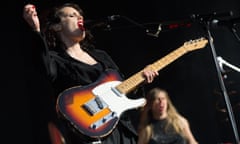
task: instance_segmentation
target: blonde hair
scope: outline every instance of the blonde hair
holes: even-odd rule
[[[165,93],[165,94],[167,101],[167,113],[168,115],[166,119],[167,121],[166,127],[165,125],[164,130],[167,131],[168,131],[171,126],[176,132],[177,133],[183,136],[184,136],[182,132],[183,130],[182,126],[181,125],[181,115],[177,110],[173,104],[169,96],[167,91],[163,89],[159,88],[152,88],[147,94],[147,98],[146,96],[147,102],[146,104],[141,111],[141,115],[140,120],[139,127],[138,131],[141,132],[140,131],[145,129],[148,134],[146,134],[152,136],[153,134],[153,130],[151,122],[153,119],[152,109],[152,105],[154,101],[156,98],[157,94],[161,92]]]

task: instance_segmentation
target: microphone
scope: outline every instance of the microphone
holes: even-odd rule
[[[238,33],[237,34],[237,30],[235,26],[240,23],[240,17],[235,18],[226,20],[222,20],[214,19],[212,20],[211,25],[216,28],[217,27],[224,26],[228,28],[232,33],[234,35],[238,42],[240,42],[240,37]]]
[[[112,16],[108,16],[107,19],[109,21],[114,21],[120,18],[122,16],[118,15],[110,15]]]
[[[91,29],[99,27],[101,28],[101,27],[105,28],[106,26],[109,30],[110,28],[109,22],[110,22],[114,21],[120,18],[122,16],[118,15],[110,15],[112,16],[108,16],[103,18],[91,20],[92,19],[86,20],[84,22],[84,26],[87,28]]]
[[[240,23],[240,17],[235,18],[226,20],[213,19],[212,21],[212,25],[215,26],[227,26],[231,27],[239,23]]]

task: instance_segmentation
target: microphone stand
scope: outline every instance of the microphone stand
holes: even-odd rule
[[[237,30],[235,29],[235,25],[233,24],[231,28],[231,30],[238,42],[240,42],[240,38],[238,34],[237,35]]]
[[[187,19],[175,21],[161,22],[144,23],[139,23],[132,19],[128,17],[124,16],[117,15],[120,17],[118,18],[121,18],[132,24],[137,27],[144,30],[147,35],[150,36],[157,38],[159,37],[159,33],[161,32],[170,30],[182,27],[190,27],[191,25],[190,21]],[[157,29],[156,30],[152,30],[147,28],[146,25],[152,25],[150,26],[155,25],[153,26],[157,25]]]
[[[220,56],[218,56],[217,59],[219,63],[220,66],[224,64],[226,66],[238,72],[240,72],[240,68],[237,67],[231,64],[225,60]],[[224,70],[223,69],[223,71],[224,71]]]
[[[230,102],[228,94],[224,83],[222,75],[218,61],[218,59],[215,48],[213,42],[213,38],[210,30],[211,18],[207,20],[203,20],[201,17],[199,20],[197,19],[198,22],[203,25],[207,32],[209,44],[210,44],[212,54],[216,68],[219,82],[220,84],[221,89],[223,93],[224,98],[227,108],[228,113],[231,123],[231,124],[233,131],[236,143],[236,144],[240,144],[239,137],[237,129],[236,123],[232,109],[231,102]]]
[[[240,37],[237,33],[236,27],[235,29],[236,24],[240,23],[240,17],[236,17],[238,18],[234,18],[227,21],[229,22],[225,22],[227,23],[227,26],[233,34],[237,40],[239,43],[240,41]]]
[[[154,32],[149,32],[151,31],[144,26],[144,25],[137,22],[132,19],[130,19],[130,18],[125,16],[121,16],[121,17],[130,23],[140,28],[145,30],[146,34],[153,37],[158,37],[159,34],[162,29],[161,24],[159,24],[157,31],[153,33]]]

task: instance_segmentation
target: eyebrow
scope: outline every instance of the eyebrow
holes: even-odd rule
[[[77,12],[73,12],[67,13],[62,12],[62,13],[59,14],[65,16],[73,15],[78,16],[83,16],[81,14]]]

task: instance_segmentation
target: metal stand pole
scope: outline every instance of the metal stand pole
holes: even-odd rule
[[[231,124],[235,138],[235,140],[236,144],[240,144],[239,137],[238,133],[235,119],[232,109],[231,102],[230,102],[228,94],[224,83],[222,75],[219,64],[217,58],[217,56],[213,42],[213,40],[210,30],[210,23],[208,20],[205,24],[205,26],[208,36],[209,42],[211,49],[214,61],[217,71],[219,81],[221,89],[223,93],[224,98],[227,108],[228,115],[230,119]]]

